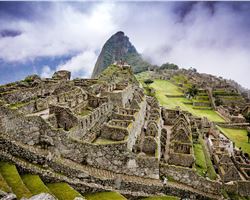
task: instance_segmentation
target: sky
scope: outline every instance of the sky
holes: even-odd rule
[[[174,63],[184,68],[192,67],[203,73],[208,73],[237,81],[244,87],[250,88],[250,2],[147,2],[112,2],[98,2],[0,2],[0,84],[20,80],[31,74],[38,74],[43,77],[49,77],[57,70],[64,69],[72,72],[73,78],[80,77],[90,77],[97,58],[105,41],[118,31],[124,31],[137,50],[147,60],[153,64],[161,65],[166,62]]]

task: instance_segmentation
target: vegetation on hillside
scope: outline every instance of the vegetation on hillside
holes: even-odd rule
[[[178,65],[171,63],[167,63],[169,62],[162,64],[159,69],[163,70],[166,69],[171,70],[175,70],[179,69]]]
[[[151,85],[150,83],[150,88],[153,88],[155,91],[155,97],[157,98],[161,105],[167,108],[171,109],[175,109],[178,107],[183,110],[188,111],[196,116],[201,117],[207,117],[209,120],[219,122],[224,122],[224,119],[219,116],[216,112],[210,109],[195,109],[192,104],[193,101],[184,97],[184,93],[180,89],[180,88],[169,81],[165,80],[154,80],[154,81]],[[143,80],[139,79],[142,84]]]
[[[224,134],[231,140],[235,143],[236,147],[241,148],[242,150],[250,155],[250,144],[248,142],[247,130],[246,129],[242,129],[226,128],[218,126],[217,126],[222,133]]]

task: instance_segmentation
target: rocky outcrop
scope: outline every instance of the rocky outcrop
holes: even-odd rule
[[[92,78],[97,77],[103,70],[116,61],[122,60],[133,66],[132,67],[134,72],[139,72],[147,70],[150,65],[150,64],[144,61],[141,56],[137,51],[135,47],[133,46],[129,40],[129,39],[123,32],[119,31],[108,39],[106,43],[104,45],[95,65],[92,75]]]

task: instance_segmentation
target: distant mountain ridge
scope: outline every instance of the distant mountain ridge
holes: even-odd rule
[[[147,70],[150,65],[151,67],[151,64],[143,60],[143,59],[136,49],[131,43],[126,35],[121,30],[110,37],[105,43],[97,60],[92,74],[92,78],[96,77],[105,69],[110,65],[116,61],[122,60],[125,61],[132,66],[133,71],[136,73],[141,72]]]

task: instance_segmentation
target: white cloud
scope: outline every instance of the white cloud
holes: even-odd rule
[[[112,15],[114,11],[114,5],[110,3],[106,4],[105,3],[95,4],[89,7],[88,12],[83,12],[70,4],[64,3],[53,3],[53,5],[50,9],[46,11],[47,17],[38,20],[30,21],[19,20],[19,21],[6,21],[0,19],[0,30],[11,28],[21,30],[22,34],[15,37],[8,37],[0,38],[0,58],[1,58],[7,61],[24,61],[28,59],[32,59],[43,56],[58,56],[77,52],[81,52],[89,48],[98,50],[107,38],[115,31],[116,27]]]
[[[57,67],[57,70],[67,70],[72,72],[72,76],[75,78],[76,77],[80,77],[85,78],[90,77],[94,66],[97,58],[96,53],[95,55],[94,51],[88,50],[74,57],[64,64]]]
[[[67,69],[73,72],[73,76],[87,76],[91,74],[96,57],[95,53],[100,51],[101,47],[108,38],[117,31],[122,30],[128,36],[139,52],[155,64],[161,64],[164,62],[172,62],[184,67],[196,67],[198,71],[210,73],[234,79],[244,86],[250,88],[250,80],[247,75],[250,74],[249,60],[250,48],[249,24],[245,24],[249,10],[245,8],[238,11],[234,9],[228,3],[215,3],[213,13],[204,2],[196,3],[182,20],[176,10],[177,6],[183,3],[159,2],[145,2],[93,3],[82,2],[77,4],[55,2],[46,10],[41,9],[44,13],[45,18],[31,21],[3,21],[6,19],[0,19],[0,27],[21,30],[23,34],[16,37],[10,37],[0,38],[0,58],[9,61],[23,61],[41,56],[77,55],[63,65],[58,66],[57,69]],[[44,70],[46,75],[47,66]]]
[[[41,77],[44,78],[49,78],[53,75],[54,71],[53,70],[52,71],[50,67],[46,65],[47,66],[43,66],[42,68]]]

